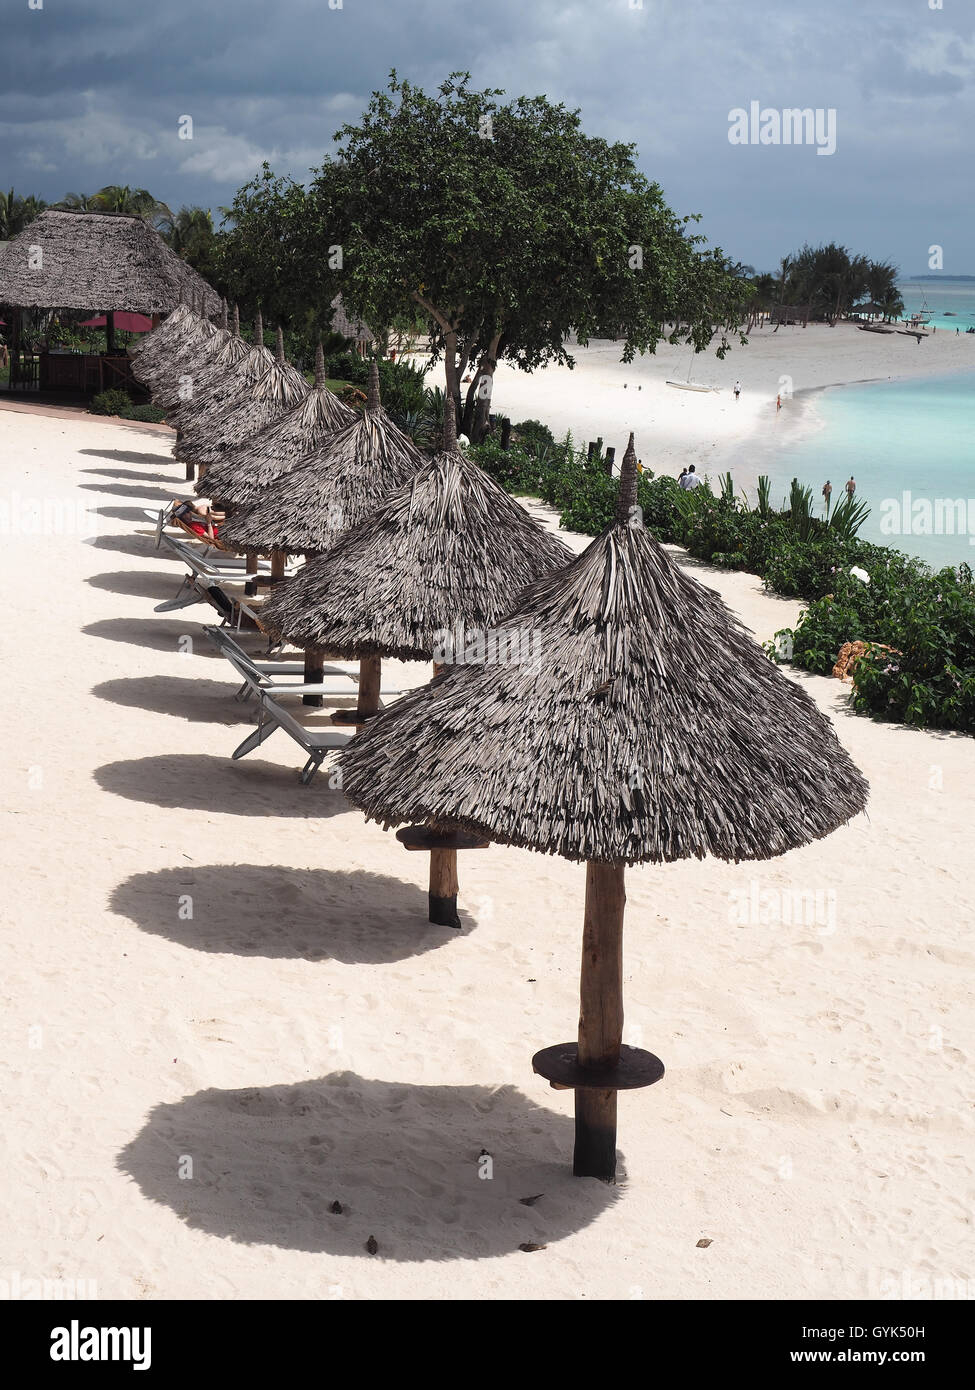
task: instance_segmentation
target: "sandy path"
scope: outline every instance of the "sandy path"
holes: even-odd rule
[[[6,898],[2,969],[5,1115],[0,1278],[93,1279],[102,1298],[422,1298],[843,1297],[902,1291],[903,1279],[966,1278],[971,1270],[972,1163],[969,850],[975,799],[975,742],[883,726],[849,716],[836,682],[802,678],[873,785],[870,813],[823,842],[766,865],[687,864],[631,871],[627,920],[627,1040],[659,1052],[669,1070],[660,1086],[620,1101],[620,1139],[628,1181],[613,1190],[568,1176],[572,1101],[531,1074],[533,1051],[574,1035],[584,875],[579,866],[499,847],[462,859],[463,932],[426,923],[424,864],[350,809],[322,776],[306,791],[295,781],[300,752],[282,736],[237,765],[228,756],[247,728],[226,667],[198,636],[210,610],[152,613],[179,583],[178,567],[153,552],[140,511],[185,488],[160,433],[0,411],[8,614],[2,637],[8,691],[4,775]],[[795,607],[764,595],[753,577],[698,570],[764,638],[794,615]],[[17,507],[30,497],[53,505],[45,534],[31,533]],[[83,544],[77,504],[98,508],[95,544]],[[493,1155],[494,1178],[478,1178],[481,1147]],[[783,922],[795,893],[807,895],[797,920]]]

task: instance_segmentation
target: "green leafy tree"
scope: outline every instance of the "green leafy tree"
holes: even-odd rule
[[[265,161],[259,174],[237,192],[231,207],[221,209],[227,229],[220,242],[219,259],[222,280],[229,296],[237,301],[249,315],[259,306],[274,321],[285,323],[304,321],[310,311],[315,311],[321,327],[327,330],[328,304],[342,286],[328,266],[329,230],[310,209],[304,187],[288,177],[276,176]]]
[[[564,343],[573,329],[582,343],[598,335],[618,338],[624,360],[654,350],[663,337],[704,350],[718,331],[722,356],[752,290],[718,250],[707,248],[691,227],[694,218],[680,218],[666,206],[659,186],[646,180],[636,167],[634,147],[585,136],[578,113],[539,97],[502,102],[503,91],[471,91],[468,74],[452,74],[432,96],[392,73],[387,92],[375,92],[361,120],[338,131],[339,153],[319,169],[305,201],[306,245],[341,244],[343,263],[336,281],[347,305],[382,331],[421,308],[431,323],[436,354],[443,358],[446,390],[463,410],[464,429],[477,441],[486,427],[494,369],[503,358],[528,371],[552,360],[573,365]],[[472,368],[466,401],[461,400],[462,378]]]

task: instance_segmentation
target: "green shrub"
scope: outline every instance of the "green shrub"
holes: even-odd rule
[[[554,448],[556,444],[555,437],[549,428],[541,422],[534,420],[526,420],[512,426],[512,434],[517,437],[517,443],[528,453],[537,454],[542,447]]]
[[[165,420],[165,411],[156,405],[150,404],[132,405],[128,410],[120,412],[124,418],[136,421],[158,423]]]
[[[125,416],[128,411],[133,408],[132,398],[123,390],[116,388],[111,388],[94,396],[90,405],[91,413],[114,416]]]
[[[560,515],[560,525],[566,529],[596,537],[614,521],[619,489],[619,480],[609,477],[606,473],[588,470],[573,490],[571,498],[563,505]]]

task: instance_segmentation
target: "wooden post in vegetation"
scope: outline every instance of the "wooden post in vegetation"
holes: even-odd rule
[[[613,476],[613,469],[615,458],[615,447],[610,447],[606,450],[604,462],[606,474],[611,477]]]
[[[596,444],[593,440],[588,443],[587,454],[587,462],[592,464],[596,449]]]
[[[511,425],[510,417],[506,416],[502,418],[501,424],[500,443],[502,450],[508,451],[510,445]]]
[[[588,1068],[602,1070],[615,1068],[619,1065],[623,1025],[622,974],[622,935],[625,901],[624,864],[588,861],[581,973],[577,1063],[582,1073]],[[573,1174],[612,1182],[616,1171],[617,1089],[600,1089],[578,1084],[575,1089],[575,1138]]]

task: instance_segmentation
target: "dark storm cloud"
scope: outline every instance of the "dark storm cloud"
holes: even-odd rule
[[[769,268],[804,239],[842,238],[875,255],[891,255],[911,271],[921,269],[932,241],[961,251],[968,246],[972,196],[964,179],[975,109],[972,86],[973,33],[963,5],[932,11],[923,0],[727,2],[722,0],[512,0],[346,0],[335,10],[324,0],[243,0],[206,4],[198,0],[45,0],[41,11],[7,0],[0,39],[0,182],[52,199],[112,182],[146,186],[172,205],[193,201],[216,208],[267,159],[276,170],[301,178],[322,159],[338,126],[356,117],[391,67],[431,90],[450,70],[469,69],[476,85],[547,95],[582,109],[588,131],[637,144],[643,166],[680,212],[701,211],[705,234],[742,260]],[[834,108],[837,122],[837,153],[822,158],[810,147],[733,146],[728,143],[728,113],[755,100],[763,107]],[[178,140],[178,119],[193,116],[194,140]]]

